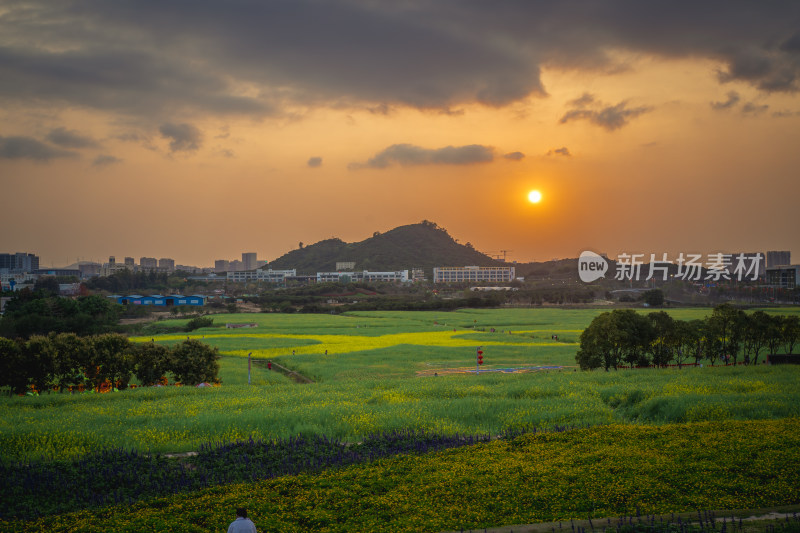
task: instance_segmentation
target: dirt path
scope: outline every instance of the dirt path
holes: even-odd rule
[[[287,368],[272,361],[272,370],[283,374],[294,381],[299,384],[308,384],[315,382],[309,378]],[[267,369],[268,360],[260,359],[253,359],[253,364],[263,369]]]

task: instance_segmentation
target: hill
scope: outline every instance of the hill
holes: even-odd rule
[[[328,239],[291,251],[269,263],[269,269],[297,269],[298,274],[310,274],[322,271],[335,271],[337,262],[355,262],[355,270],[388,271],[422,268],[429,278],[432,274],[432,268],[439,266],[465,266],[470,265],[487,266],[503,264],[476,250],[469,244],[460,244],[444,229],[432,222],[424,221],[422,223],[400,226],[384,233],[376,232],[371,237],[360,242],[346,243],[339,239]]]

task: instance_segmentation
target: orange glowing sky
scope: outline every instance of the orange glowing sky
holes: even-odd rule
[[[800,5],[796,2],[753,3],[676,1],[667,3],[570,1],[558,2],[297,2],[0,1],[0,185],[2,192],[0,252],[32,252],[48,267],[125,256],[171,257],[181,264],[205,266],[249,252],[269,261],[299,246],[336,236],[350,243],[403,224],[431,220],[484,253],[508,250],[511,261],[575,257],[587,249],[607,254],[790,250],[800,258],[797,217],[800,158]],[[527,202],[532,188],[543,192],[540,204]]]

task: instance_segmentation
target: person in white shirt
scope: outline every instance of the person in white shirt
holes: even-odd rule
[[[227,533],[257,533],[255,525],[247,516],[247,510],[244,508],[236,508],[236,518],[229,526]]]

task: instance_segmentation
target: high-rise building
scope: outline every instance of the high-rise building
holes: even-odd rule
[[[253,270],[257,268],[257,253],[242,253],[242,264],[244,270]]]
[[[787,266],[791,264],[791,255],[790,251],[766,251],[766,268],[772,268],[782,266]]]
[[[140,268],[144,270],[153,270],[157,268],[157,261],[155,258],[145,257],[140,257]]]
[[[4,253],[0,253],[0,271],[9,272],[32,272],[39,269],[39,257],[34,254],[26,253],[16,253],[12,254]]]
[[[170,272],[175,270],[175,263],[173,259],[169,258],[161,258],[158,262],[158,266],[160,270],[166,271]]]
[[[214,272],[217,273],[223,273],[228,272],[230,265],[229,261],[221,259],[215,261]]]
[[[80,263],[78,266],[81,274],[81,278],[86,278],[96,276],[100,274],[101,264],[90,262],[92,263]]]
[[[135,262],[133,257],[125,257],[124,259],[124,263],[126,267],[129,267],[132,271],[135,264]]]

